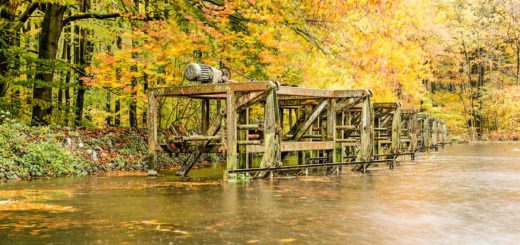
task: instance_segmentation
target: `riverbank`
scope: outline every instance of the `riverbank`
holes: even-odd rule
[[[51,177],[75,175],[89,175],[113,173],[117,175],[143,175],[147,167],[147,129],[112,128],[92,129],[52,128],[48,127],[31,127],[17,123],[0,124],[0,180],[15,179],[28,179],[40,177]],[[509,133],[509,137],[489,137],[490,141],[468,141],[453,139],[456,143],[519,143],[518,139]],[[163,168],[176,168],[182,159],[165,156],[158,156]],[[204,166],[219,160],[212,156],[202,160],[197,166]]]
[[[91,129],[80,129],[60,128],[54,129],[46,127],[32,127],[16,124],[0,124],[0,180],[13,179],[29,179],[39,177],[52,177],[74,175],[88,175],[104,173],[115,171],[144,171],[147,167],[147,153],[146,130],[121,128]],[[175,167],[177,163],[176,159],[166,158],[161,160],[163,167]]]

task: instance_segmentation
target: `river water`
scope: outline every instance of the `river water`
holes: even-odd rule
[[[218,180],[221,169],[195,170],[194,176],[212,176],[216,179],[187,182],[180,182],[169,172],[155,179],[140,176],[102,177],[72,177],[0,183],[0,244],[348,244],[520,244],[520,145],[508,144],[471,144],[448,146],[438,152],[420,155],[416,161],[402,161],[392,170],[382,168],[365,174],[347,172],[339,176],[320,176],[293,178],[278,178],[273,181],[254,181],[247,183],[225,184]]]

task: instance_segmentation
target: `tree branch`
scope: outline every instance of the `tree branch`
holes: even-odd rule
[[[121,13],[98,14],[95,13],[88,13],[84,14],[80,14],[72,16],[70,16],[64,19],[63,24],[64,26],[70,22],[78,20],[89,19],[101,19],[99,20],[106,19],[122,17],[127,17],[133,20],[142,21],[144,21],[163,20],[164,18],[160,16],[144,17],[140,17],[125,15]]]
[[[32,3],[24,13],[20,16],[19,20],[21,23],[21,24],[25,23],[34,11],[38,8],[39,4],[37,3]]]
[[[71,16],[68,17],[64,19],[63,24],[64,25],[68,24],[70,22],[78,20],[94,18],[95,19],[105,19],[121,17],[122,16],[120,13],[100,14],[91,13],[89,14],[82,14]]]

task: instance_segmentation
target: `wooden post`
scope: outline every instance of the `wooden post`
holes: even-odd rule
[[[423,145],[426,151],[430,151],[429,150],[431,144],[430,133],[430,129],[429,122],[430,118],[426,116],[423,121],[423,126],[422,124],[423,130],[423,136],[422,134],[423,140]]]
[[[260,167],[263,168],[272,166],[276,163],[277,157],[277,148],[280,148],[276,138],[276,115],[278,111],[278,108],[276,108],[276,91],[272,90],[267,94],[265,103],[264,112],[264,140],[265,148],[263,156],[261,160]]]
[[[239,160],[238,164],[239,168],[247,168],[247,152],[246,154],[247,149],[245,145],[240,145],[238,146],[239,156]],[[247,124],[247,115],[248,109],[244,110],[243,110],[238,113],[238,123],[242,125]],[[248,130],[242,130],[238,132],[238,140],[246,141],[250,140],[248,138]]]
[[[293,110],[294,110],[296,109],[289,108],[288,111],[289,111],[288,118],[289,123],[289,127],[288,127],[289,129],[292,128],[293,124]]]
[[[236,95],[234,91],[228,89],[227,93],[226,104],[226,150],[227,170],[232,170],[237,168],[237,126],[236,103]]]
[[[437,124],[438,120],[437,119],[433,119],[431,129],[431,144],[434,146],[436,146],[438,142],[437,139],[438,139]]]
[[[418,134],[418,122],[417,115],[418,114],[414,113],[409,120],[409,125],[408,125],[410,137],[410,141],[409,150],[411,152],[416,152],[417,148]]]
[[[154,90],[150,90],[148,93],[148,152],[149,156],[148,163],[148,175],[153,176],[157,175],[157,160],[156,156],[157,152],[156,146],[157,146],[158,129],[157,114],[157,98]]]
[[[361,143],[359,153],[357,157],[357,161],[366,161],[370,160],[371,154],[371,150],[373,142],[373,128],[372,111],[370,102],[370,98],[368,95],[363,101],[362,105],[361,118]]]
[[[401,134],[401,114],[400,109],[399,107],[394,110],[394,112],[392,120],[392,124],[391,153],[393,154],[397,154],[400,152]]]
[[[210,115],[210,106],[209,99],[204,99],[201,99],[201,117],[202,121],[200,127],[201,125],[201,134],[203,134],[207,131],[209,127]]]
[[[329,141],[333,141],[334,143],[334,148],[328,152],[329,163],[330,162],[335,163],[337,162],[336,157],[336,99],[329,99],[329,105],[327,111],[326,132],[328,142]],[[338,174],[339,172],[339,167],[336,168]]]

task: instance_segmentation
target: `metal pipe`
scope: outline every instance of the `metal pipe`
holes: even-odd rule
[[[311,164],[301,165],[287,166],[273,167],[261,168],[239,169],[227,170],[227,173],[242,173],[251,172],[272,171],[281,171],[294,170],[312,168],[324,167],[335,166],[342,166],[359,164],[372,163],[376,163],[391,162],[394,160],[392,159],[380,159],[382,160],[362,161],[350,162],[328,163]]]

